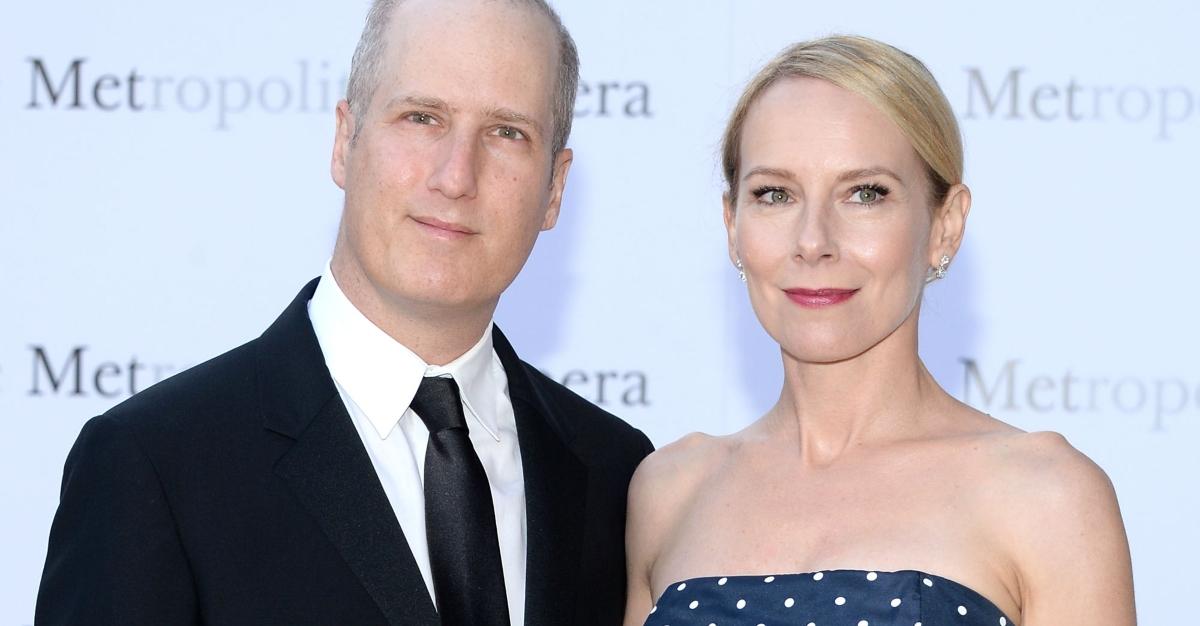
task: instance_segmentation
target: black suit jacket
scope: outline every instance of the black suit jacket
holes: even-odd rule
[[[307,314],[314,279],[260,338],[145,390],[86,424],[68,457],[36,608],[36,624],[139,625],[437,625],[438,616],[392,509],[331,378]],[[634,468],[653,447],[642,433],[585,401],[520,360],[498,329],[493,343],[506,371],[517,426],[525,484],[528,529],[526,625],[620,624],[625,594],[624,527],[627,486]]]

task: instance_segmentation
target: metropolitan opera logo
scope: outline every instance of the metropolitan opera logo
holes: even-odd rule
[[[102,354],[88,345],[59,346],[46,344],[29,344],[27,357],[29,363],[27,396],[39,398],[90,398],[123,399],[188,367],[165,361],[151,361],[134,355],[118,357]],[[645,371],[636,369],[594,369],[574,368],[557,375],[544,371],[549,376],[595,404],[611,409],[637,409],[651,406],[648,375]]]
[[[306,114],[331,114],[346,91],[348,75],[326,60],[301,59],[275,73],[257,76],[220,74],[145,72],[137,68],[115,68],[84,56],[66,59],[31,56],[26,59],[28,93],[25,98],[25,109],[44,112],[137,113],[184,113],[208,117],[214,130],[225,131],[235,128],[240,116],[255,113],[273,115]],[[635,80],[580,81],[578,89],[575,118],[620,119],[652,118],[651,87],[647,82]]]
[[[959,361],[963,368],[962,401],[986,412],[1023,413],[1087,417],[1132,417],[1147,421],[1150,431],[1166,431],[1174,420],[1200,417],[1200,381],[1190,381],[1181,376],[1150,376],[1128,375],[1117,377],[1084,372],[1067,367],[1052,371],[1025,363],[1014,357],[1003,361],[960,357]]]
[[[1074,124],[1085,123],[1117,123],[1144,126],[1155,140],[1171,140],[1189,124],[1196,124],[1200,119],[1200,88],[1179,84],[1152,85],[1127,83],[1119,84],[1081,80],[1073,76],[1065,77],[1044,76],[1032,68],[1019,67],[989,68],[968,65],[965,100],[957,108],[966,120],[1009,120]]]

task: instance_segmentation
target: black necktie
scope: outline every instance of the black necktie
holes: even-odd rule
[[[424,422],[430,433],[424,464],[424,485],[426,526],[433,581],[442,626],[509,626],[509,616],[494,511],[486,474],[469,438],[458,386],[452,378],[424,377],[410,406]]]

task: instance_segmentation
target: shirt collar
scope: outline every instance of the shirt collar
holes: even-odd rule
[[[443,366],[430,365],[370,321],[353,305],[339,287],[328,264],[309,304],[309,315],[331,376],[365,415],[381,439],[387,439],[402,419],[415,414],[408,410],[423,376],[451,376],[458,385],[468,418],[473,418],[494,440],[500,441],[497,419],[497,397],[506,387],[506,381],[500,381],[502,369],[493,367],[494,354],[491,322],[478,342],[457,359]]]

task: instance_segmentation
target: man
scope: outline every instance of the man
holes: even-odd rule
[[[348,96],[339,106],[331,175],[346,192],[343,216],[330,266],[254,341],[147,390],[86,425],[67,461],[36,612],[38,624],[337,624],[618,624],[624,607],[624,499],[632,470],[652,448],[644,435],[587,403],[521,361],[490,320],[500,295],[524,264],[539,231],[554,226],[571,160],[567,141],[577,74],[574,46],[555,14],[542,0],[376,0],[354,58]]]

